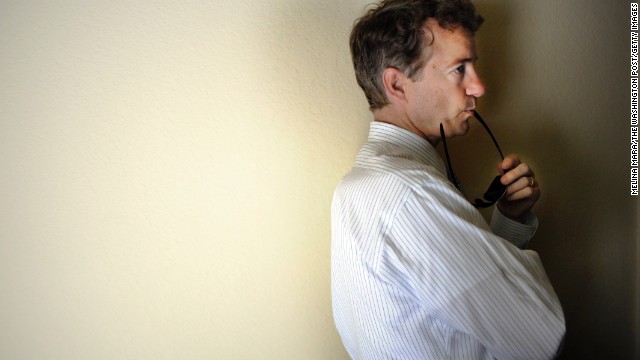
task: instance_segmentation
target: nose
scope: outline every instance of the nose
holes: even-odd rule
[[[485,91],[485,86],[484,84],[478,75],[475,70],[470,73],[468,79],[466,86],[466,94],[469,96],[473,96],[477,98],[482,96]]]

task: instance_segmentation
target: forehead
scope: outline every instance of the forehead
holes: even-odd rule
[[[430,56],[429,63],[433,60],[449,62],[466,61],[473,61],[476,57],[476,53],[475,40],[472,34],[467,30],[459,26],[451,29],[442,28],[435,19],[428,19],[423,26],[425,37],[425,41],[428,45]]]

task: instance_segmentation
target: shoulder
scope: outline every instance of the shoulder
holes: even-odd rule
[[[366,198],[372,201],[388,202],[406,201],[409,197],[424,196],[433,191],[441,191],[442,189],[455,190],[448,180],[438,171],[433,167],[405,158],[386,155],[365,162],[361,162],[352,168],[350,172],[343,177],[336,189],[336,195],[346,196],[350,198]]]
[[[364,177],[374,177],[377,179],[399,183],[407,187],[415,187],[434,182],[439,183],[447,183],[448,181],[445,175],[435,166],[422,161],[404,147],[392,143],[376,142],[374,143],[368,143],[363,146],[358,155],[353,169],[345,178],[352,179],[356,179]]]

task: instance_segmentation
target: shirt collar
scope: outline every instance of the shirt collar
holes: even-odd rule
[[[370,130],[368,138],[368,142],[384,142],[393,144],[404,149],[417,160],[436,169],[446,177],[447,173],[444,163],[432,145],[427,140],[408,130],[404,129],[392,124],[374,121],[370,125]]]

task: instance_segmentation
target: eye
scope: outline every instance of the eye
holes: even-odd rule
[[[465,64],[463,64],[454,69],[454,72],[457,74],[464,74],[465,72]]]

